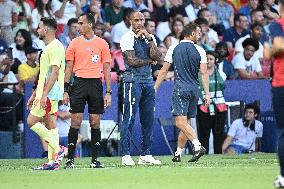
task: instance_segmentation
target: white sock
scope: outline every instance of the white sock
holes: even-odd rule
[[[181,148],[177,147],[177,149],[175,153],[175,156],[181,156],[181,155],[183,152],[184,148]]]
[[[201,144],[198,139],[193,139],[192,143],[194,147],[194,151],[197,151],[201,149]]]

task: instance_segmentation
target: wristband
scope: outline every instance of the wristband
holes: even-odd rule
[[[69,95],[70,89],[71,91],[71,87],[70,83],[64,83],[64,92],[67,92]]]

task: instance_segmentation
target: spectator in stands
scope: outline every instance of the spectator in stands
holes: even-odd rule
[[[181,34],[183,30],[184,26],[184,23],[182,19],[176,18],[178,19],[174,19],[173,24],[172,22],[171,32],[164,40],[165,47],[168,49],[171,45],[178,45],[181,39]]]
[[[268,33],[264,27],[265,27],[266,23],[266,19],[264,17],[263,12],[259,9],[254,9],[256,10],[252,10],[250,16],[251,14],[250,19],[251,17],[250,24],[252,25],[256,22],[260,23],[263,27],[262,35],[260,39],[260,41],[263,45],[265,41],[266,42],[270,41],[269,40],[269,36]]]
[[[111,73],[110,71],[111,77],[111,82],[117,82],[118,80],[118,74],[120,74],[120,72],[125,70],[125,66],[124,65],[122,53],[120,49],[113,49],[111,52],[112,61],[111,59],[110,65]],[[106,28],[105,24],[101,23],[96,23],[95,25],[94,34],[99,37],[104,39],[108,42],[106,38],[104,36],[105,31],[106,33]],[[104,74],[102,77],[103,81],[104,79]]]
[[[233,23],[234,15],[234,11],[232,6],[226,2],[226,0],[215,0],[213,1],[207,5],[207,7],[210,11],[214,17],[216,17],[218,25],[219,24],[223,24],[226,29],[230,28],[229,27],[234,25]]]
[[[208,22],[210,27],[212,24],[216,24],[216,17],[212,16],[212,15],[208,8],[203,8],[199,10],[197,14],[197,18],[205,18]]]
[[[262,79],[264,78],[259,60],[254,54],[259,48],[259,43],[256,39],[248,38],[243,41],[242,45],[244,49],[244,53],[239,53],[235,56],[234,57],[232,61],[234,67],[238,73],[240,79]]]
[[[31,24],[31,9],[28,3],[23,0],[15,0],[16,5],[17,3],[18,15],[18,21],[16,27],[13,28],[13,33],[14,37],[16,33],[19,29],[24,29],[28,31],[30,30]]]
[[[262,62],[263,56],[263,46],[260,41],[260,39],[263,33],[263,27],[260,23],[256,22],[255,23],[251,25],[251,33],[245,36],[238,39],[235,44],[235,53],[243,53],[244,49],[242,45],[243,41],[248,38],[256,39],[255,40],[259,42],[259,47],[257,51],[253,54],[260,60],[258,61]]]
[[[14,60],[14,64],[12,65],[11,70],[16,74],[17,74],[18,68],[19,65],[26,62],[27,60],[26,54],[25,53],[25,49],[33,45],[30,32],[26,31],[28,30],[20,29],[16,34],[15,41],[14,43],[10,45],[10,47],[12,50],[12,56]]]
[[[184,24],[186,24],[184,17],[186,17],[186,13],[184,9],[185,8],[180,7],[178,8],[172,8],[169,13],[168,16],[168,21],[159,23],[156,29],[156,34],[162,42],[163,40],[164,42],[165,37],[169,34],[171,33],[172,25],[173,21],[178,18],[184,21]]]
[[[52,0],[51,3],[51,7],[52,11],[55,16],[57,23],[58,23],[56,36],[57,36],[62,33],[63,33],[64,29],[64,25],[66,25],[69,19],[72,18],[77,18],[81,13],[80,1],[78,0],[65,0],[61,1],[57,0]],[[90,6],[91,8],[91,5]]]
[[[148,7],[144,4],[143,0],[128,0],[124,2],[123,5],[126,8],[131,8],[135,10],[136,11],[141,11],[145,9],[149,9],[152,13],[153,9],[152,1],[151,0],[147,0],[147,3]]]
[[[250,24],[254,24],[256,22],[260,23],[264,26],[265,25],[265,21],[263,13],[260,9],[255,9],[254,11],[253,9],[250,13]]]
[[[155,37],[158,48],[162,55],[161,60],[163,60],[165,55],[167,51],[167,49],[157,36],[154,34],[156,34],[155,25],[155,21],[151,19],[146,19],[145,22],[145,28],[149,34],[151,34]],[[159,72],[162,67],[163,62],[161,61],[160,63],[151,66],[152,70],[153,79],[156,80],[157,77]],[[173,69],[167,74],[166,79],[167,80],[172,80],[173,78]]]
[[[216,43],[211,44],[209,41],[208,30],[209,32],[209,24],[207,20],[203,18],[197,18],[195,21],[196,25],[197,23],[201,29],[201,38],[199,42],[198,43],[206,50],[204,51],[210,50],[214,50],[215,46]]]
[[[230,54],[226,43],[225,42],[221,42],[217,44],[216,45],[215,51],[218,55],[218,60],[217,62],[218,66],[218,70],[223,72],[225,73],[227,77],[226,78],[227,80],[231,80],[236,78],[236,74],[233,66],[231,62],[230,62],[226,59]]]
[[[8,48],[8,46],[6,42],[0,37],[0,51],[0,55],[4,53],[4,51],[5,53]],[[1,37],[1,26],[0,28],[0,35]]]
[[[228,48],[230,49],[234,47],[235,47],[235,42],[240,38],[248,34],[249,33],[247,29],[248,25],[248,21],[247,17],[243,14],[238,13],[238,14],[235,15],[234,20],[234,26],[229,28],[230,29],[225,30],[225,31],[223,34],[223,41],[227,43],[228,44]]]
[[[67,23],[68,29],[68,33],[66,32],[60,34],[58,38],[59,40],[63,45],[65,49],[66,49],[71,41],[75,38],[79,36],[79,30],[78,19],[76,18],[73,18],[69,19]]]
[[[226,154],[239,154],[251,152],[259,152],[261,148],[260,149],[261,144],[261,140],[260,140],[263,134],[263,125],[260,121],[256,120],[259,115],[260,111],[258,105],[254,104],[247,104],[245,107],[244,113],[244,117],[242,118],[236,119],[232,124],[229,130],[226,138],[222,147],[222,152]]]
[[[40,22],[40,19],[43,17],[54,17],[54,16],[51,9],[51,1],[49,0],[35,0],[35,7],[32,11],[32,24],[33,38],[37,38],[38,34],[37,33],[37,29]]]
[[[9,73],[12,62],[12,59],[9,58],[6,53],[2,53],[0,56],[0,82],[3,82],[4,78],[4,76],[8,74]],[[1,91],[2,93],[2,90]]]
[[[250,21],[250,15],[251,11],[256,10],[258,8],[259,4],[259,0],[248,0],[248,1],[247,5],[240,8],[238,12],[245,15]]]
[[[94,31],[95,35],[99,37],[104,39],[104,33],[106,32],[106,28],[105,24],[98,22],[95,24]]]
[[[31,46],[30,46],[25,49],[25,53],[27,58],[27,61],[23,64],[19,65],[18,69],[19,87],[21,93],[24,93],[24,87],[26,83],[30,82],[34,82],[34,81],[37,77],[39,72],[38,55],[38,51],[40,51],[40,49],[36,49]]]
[[[202,8],[206,8],[206,6],[203,1],[204,0],[191,0],[191,3],[186,6],[185,9],[185,10],[190,22],[194,21],[197,17],[197,15],[200,9],[201,10]]]
[[[161,22],[167,22],[169,16],[168,16],[173,8],[175,8],[180,7],[182,8],[185,15],[183,16],[187,16],[184,7],[180,6],[183,6],[183,0],[165,0],[167,1],[161,0],[153,0],[153,3],[155,7],[155,11],[153,12],[155,20],[157,23],[157,24]]]
[[[145,10],[140,11],[144,16],[145,20],[150,19],[151,19],[151,12],[147,9],[143,9]]]
[[[12,62],[13,63],[12,59],[8,57],[6,53],[3,53],[0,57],[0,82],[17,82],[17,80],[14,74],[10,70]],[[19,98],[18,94],[13,92],[13,85],[0,85],[0,107],[9,107],[13,106],[15,102],[14,103],[13,99],[17,99]],[[11,125],[12,121],[12,119],[18,119],[15,121],[21,121],[19,120],[23,117],[21,116],[17,117],[20,113],[20,109],[21,110],[18,105],[16,109],[17,114],[16,118],[12,116],[11,112],[0,116],[1,128],[1,130],[11,131],[15,126],[13,125],[14,126]]]
[[[259,7],[258,8],[263,12],[264,16],[267,20],[268,23],[269,21],[269,23],[275,19],[278,19],[279,18],[279,14],[277,10],[275,8],[275,1],[273,0],[260,0],[259,5]]]
[[[8,45],[8,46],[12,44],[13,43],[13,39],[14,37],[11,29],[17,25],[17,19],[18,15],[17,8],[16,4],[13,1],[9,0],[10,1],[4,0],[0,0],[0,23],[1,31],[0,38],[4,40]]]
[[[135,11],[131,8],[125,8],[124,10],[123,17],[123,21],[120,22],[114,25],[111,32],[111,39],[114,44],[116,49],[120,49],[120,42],[121,38],[126,32],[130,30],[130,16],[132,12],[134,12]]]
[[[219,41],[218,35],[216,31],[211,28],[212,23],[213,24],[215,24],[216,20],[216,18],[214,18],[211,14],[211,12],[206,8],[204,8],[200,10],[197,15],[197,18],[202,18],[207,20],[209,28],[208,26],[208,30],[207,32],[208,36],[208,39],[211,46],[215,48],[216,43],[220,42]]]
[[[7,53],[8,47],[5,41],[0,38],[0,57],[1,55],[0,64],[0,81],[2,81],[3,77],[8,73],[7,70],[10,69],[10,65],[12,64],[12,60],[11,63],[7,60],[9,60],[12,58],[8,59]],[[0,28],[0,35],[1,33],[1,26]],[[1,91],[1,85],[0,87],[0,93]]]
[[[209,76],[209,83],[210,103],[209,107],[204,106],[204,103],[202,98],[205,94],[202,84],[201,80],[201,76],[199,72],[200,93],[201,95],[199,98],[197,112],[198,134],[200,142],[208,152],[209,150],[209,141],[211,130],[213,134],[214,140],[213,138],[214,146],[214,154],[222,154],[222,146],[224,138],[223,137],[225,123],[227,112],[227,108],[224,97],[223,93],[226,76],[224,72],[218,70],[217,66],[217,62],[218,54],[213,51],[207,51],[207,57],[208,63],[207,68]]]
[[[161,42],[161,40],[157,37],[156,32],[156,24],[154,20],[152,19],[145,19],[145,28],[147,31],[149,33],[153,35],[154,35],[154,36],[156,40],[157,46],[160,46]]]
[[[4,65],[3,63],[1,70],[3,71],[1,71],[3,75],[2,78],[2,82],[17,83],[18,81],[18,79],[17,79],[15,74],[11,71],[11,63],[12,63],[8,57],[6,56],[8,55],[1,55],[1,59],[0,60],[4,61]],[[14,92],[14,85],[7,85],[2,92],[5,93],[10,94]],[[10,65],[7,64],[9,63]],[[7,74],[4,74],[5,73]]]
[[[162,56],[161,57],[161,61],[157,63],[159,64],[153,65],[151,66],[152,70],[153,79],[156,80],[161,69],[163,67],[164,61],[163,61],[167,52],[167,48],[163,45],[162,45],[158,47],[160,52],[161,52]],[[164,80],[169,81],[173,81],[174,79],[174,70],[173,66],[171,66],[168,71],[164,79]]]
[[[89,8],[88,6],[87,12],[92,14],[93,15],[96,22],[99,22],[104,23],[106,19],[105,18],[105,13],[104,9],[101,8],[101,1],[99,0],[91,0],[90,3]]]
[[[124,8],[122,5],[123,5],[124,0],[112,0],[112,3],[105,8],[106,20],[106,26],[107,31],[111,31],[112,27],[116,24],[122,21],[123,20],[123,16]]]

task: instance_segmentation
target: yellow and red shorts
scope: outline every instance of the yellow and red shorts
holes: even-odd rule
[[[58,108],[58,101],[54,100],[50,100],[48,97],[46,103],[46,108],[44,109],[43,110],[40,106],[40,99],[35,99],[33,102],[33,104],[30,112],[33,116],[40,117],[44,117],[48,115],[50,115],[57,114]]]

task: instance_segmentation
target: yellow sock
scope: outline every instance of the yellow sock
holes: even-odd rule
[[[40,138],[41,138],[48,142],[48,145],[50,145],[51,149],[52,147],[54,151],[57,152],[60,150],[59,146],[56,139],[55,139],[50,132],[44,125],[39,122],[37,123],[31,127],[31,131],[32,130],[40,136]]]
[[[48,163],[52,163],[54,160],[53,156],[54,152],[53,148],[49,145],[48,146]]]
[[[54,161],[53,155],[55,152],[53,148],[49,145],[48,146],[48,157],[49,163],[50,163]],[[53,129],[49,130],[49,131],[51,134],[55,139],[57,143],[58,146],[59,144],[59,140],[58,129],[57,128]]]

